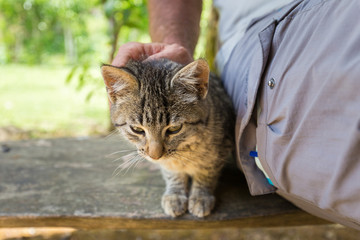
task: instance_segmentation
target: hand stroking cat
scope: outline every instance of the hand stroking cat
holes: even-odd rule
[[[192,62],[185,66],[165,59],[142,61],[131,60],[123,67],[117,67],[109,65],[103,65],[101,69],[110,102],[111,119],[122,135],[137,147],[138,154],[144,158],[160,166],[163,177],[166,182],[166,189],[161,202],[163,208],[166,214],[175,217],[183,214],[188,210],[193,216],[202,217],[209,215],[215,204],[214,192],[219,176],[228,156],[232,152],[234,144],[234,113],[231,102],[223,88],[220,80],[210,73],[208,65],[205,60],[200,59]]]

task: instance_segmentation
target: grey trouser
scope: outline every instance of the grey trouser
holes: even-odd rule
[[[250,192],[254,195],[275,191],[298,206],[317,216],[355,228],[360,230],[360,0],[305,0],[293,2],[283,9],[255,21],[249,28],[245,36],[236,47],[222,75],[225,86],[232,98],[238,114],[237,127],[237,141],[239,164],[243,170],[248,181]],[[276,188],[269,185],[254,163],[254,159],[248,156],[248,152],[254,150],[257,145],[260,162]]]

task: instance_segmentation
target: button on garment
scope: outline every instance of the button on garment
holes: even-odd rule
[[[269,89],[273,89],[275,86],[275,82],[274,78],[271,78],[268,82],[268,86],[271,88]]]

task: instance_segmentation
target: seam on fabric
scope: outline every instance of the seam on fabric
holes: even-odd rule
[[[284,19],[291,21],[296,17],[300,15],[304,14],[314,9],[314,8],[323,6],[324,4],[329,2],[331,0],[322,0],[322,1],[316,4],[304,9],[300,10],[296,13],[295,12],[292,16],[290,13],[288,17],[287,15]]]
[[[241,133],[238,144],[240,144],[242,140],[241,140],[243,136],[244,131],[251,118],[252,113],[253,109],[247,108],[247,112],[248,111],[251,113],[249,118],[245,121],[243,123],[243,119],[240,121],[241,125],[239,130],[241,130]],[[240,145],[238,147],[239,149],[240,165],[243,165],[241,159],[243,159],[246,161],[254,161],[254,159],[249,159],[247,156],[248,153],[243,153],[245,152],[240,149],[242,149]],[[257,37],[259,44],[260,42],[261,50],[261,61],[260,65],[263,66],[264,64],[264,49],[261,43],[261,40],[258,32]],[[247,174],[245,174],[246,171],[244,170],[245,179],[246,179],[250,194],[252,195],[253,189],[252,185],[251,185],[248,177]],[[268,190],[267,192],[272,193],[276,191],[276,189],[273,189],[273,191]],[[253,194],[256,195],[262,195],[266,193],[264,192],[260,193],[262,194]],[[248,101],[248,95],[246,98],[246,101]],[[247,87],[249,87],[249,84],[247,84]],[[249,92],[248,90],[247,88],[247,92]],[[242,167],[243,169],[245,168],[243,167]],[[263,70],[262,68],[261,71]]]
[[[264,169],[268,175],[270,180],[273,182],[273,186],[277,188],[275,189],[282,189],[281,186],[277,180],[275,176],[273,168],[272,169],[266,160],[266,156],[268,147],[268,129],[268,124],[264,123],[260,123],[265,130],[265,148],[264,155],[265,159],[263,161],[261,157],[259,156],[258,158],[260,162],[263,166]],[[267,167],[264,167],[265,166]]]
[[[266,163],[267,163],[267,159],[268,145],[268,134],[267,127],[269,107],[268,100],[268,93],[266,85],[266,81],[265,77],[269,74],[266,74],[266,76],[263,76],[262,80],[263,82],[263,89],[265,97],[264,105],[265,113],[264,130],[265,128],[265,145],[264,158],[266,159],[262,160]],[[279,186],[276,180],[275,183],[278,187]]]
[[[259,40],[262,51],[262,68],[260,78],[260,82],[258,87],[261,86],[265,92],[265,97],[266,101],[264,102],[264,106],[266,105],[265,112],[265,124],[264,122],[265,128],[265,147],[264,156],[265,158],[264,162],[267,166],[268,169],[270,169],[271,174],[273,177],[273,179],[271,179],[274,184],[275,192],[279,185],[272,172],[272,170],[267,163],[266,158],[267,151],[268,147],[268,135],[267,130],[268,110],[268,104],[266,104],[268,102],[268,93],[266,85],[266,81],[265,77],[268,75],[266,70],[268,67],[269,62],[267,61],[265,65],[265,58],[264,54],[265,50],[260,37],[259,35]],[[269,52],[270,52],[272,47],[272,43],[274,39],[274,35],[276,31],[277,20],[272,20],[274,21],[263,30],[261,32],[265,31],[271,24],[275,24],[273,34],[272,32],[272,37]],[[258,96],[259,90],[258,88],[256,96],[257,94]],[[268,53],[268,59],[270,53]],[[266,74],[263,73],[266,72]]]

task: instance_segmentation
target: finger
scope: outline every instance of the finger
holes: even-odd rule
[[[144,44],[136,42],[130,42],[120,46],[120,47],[117,53],[117,54],[112,62],[112,65],[120,67],[126,65],[126,64],[130,59],[139,60],[143,60],[140,58],[144,58],[144,55],[146,55],[146,51],[144,47]]]
[[[148,43],[143,45],[143,50],[146,54],[146,57],[153,56],[151,55],[157,54],[165,50],[167,46],[167,45],[163,43]]]
[[[117,54],[113,60],[111,64],[114,66],[121,67],[121,66],[125,66],[128,61],[130,60],[130,56],[127,55]]]
[[[125,44],[120,47],[117,54],[112,63],[112,65],[117,66],[122,66],[126,65],[127,62],[132,59],[135,60],[139,60],[141,61],[154,54],[156,54],[162,51],[166,46],[166,44],[160,43],[149,43],[145,44],[136,42],[130,42]]]
[[[177,62],[181,64],[187,64],[193,61],[193,59],[192,57],[186,49],[182,49],[177,47],[168,47],[164,49],[164,50],[150,56],[145,60],[149,60],[158,59],[164,58]]]

